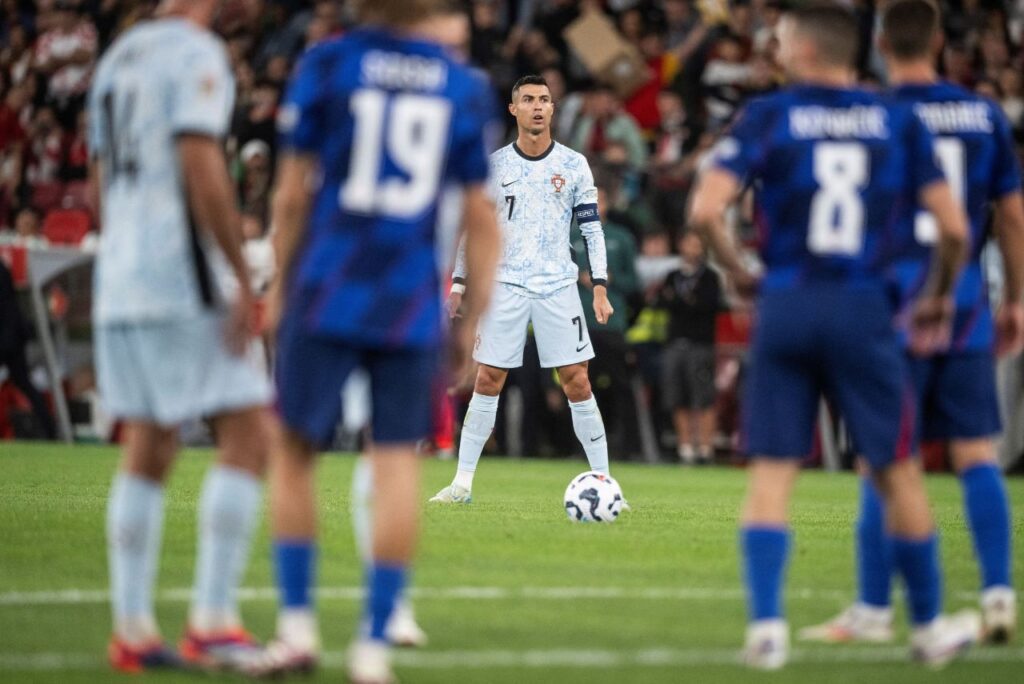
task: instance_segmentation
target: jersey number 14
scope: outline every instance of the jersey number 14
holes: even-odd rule
[[[353,93],[349,104],[354,121],[353,144],[347,178],[340,191],[339,201],[342,209],[354,213],[408,219],[416,218],[435,201],[447,153],[448,133],[451,116],[451,103],[445,99],[417,94],[403,93],[390,96],[382,90],[362,89]],[[401,174],[381,178],[385,152]]]

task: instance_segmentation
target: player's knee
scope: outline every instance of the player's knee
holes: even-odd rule
[[[576,402],[584,401],[588,399],[592,396],[592,390],[586,366],[581,364],[565,367],[559,370],[559,375],[562,383],[563,389],[569,401]]]
[[[266,409],[259,407],[219,416],[215,421],[214,428],[217,433],[219,450],[218,462],[222,465],[246,471],[257,477],[263,478],[267,467],[269,446],[271,438],[269,422],[272,418]]]
[[[974,466],[981,464],[996,463],[997,457],[993,442],[988,438],[981,439],[953,440],[950,444],[950,451],[955,471],[960,474]]]
[[[488,396],[497,396],[501,392],[507,373],[505,370],[481,365],[478,371],[474,389],[476,393]]]

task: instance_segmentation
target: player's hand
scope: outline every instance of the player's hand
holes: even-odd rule
[[[450,319],[454,319],[463,317],[460,311],[464,294],[461,293],[453,292],[449,296],[446,305],[447,311]]]
[[[927,356],[946,349],[950,343],[955,305],[951,297],[942,297],[930,295],[920,297],[914,306],[911,316],[910,349],[916,356]]]
[[[594,295],[593,306],[595,317],[598,323],[602,324],[606,324],[615,311],[607,296],[606,286],[598,285],[593,288]]]
[[[284,304],[283,288],[277,278],[271,284],[266,293],[265,299],[263,322],[264,323],[263,332],[270,336],[275,335],[282,319]]]
[[[729,276],[734,289],[739,296],[746,299],[750,299],[756,296],[759,290],[761,281],[760,277],[745,269],[739,268],[730,272]]]
[[[998,357],[1012,356],[1020,353],[1024,345],[1024,306],[1019,302],[1004,302],[997,311],[995,323],[996,331],[996,353]]]
[[[224,332],[226,345],[229,352],[236,356],[242,356],[246,352],[249,343],[255,332],[256,320],[256,307],[254,298],[248,288],[240,288],[229,311]]]

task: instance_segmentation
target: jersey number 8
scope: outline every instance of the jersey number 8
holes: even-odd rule
[[[863,245],[864,219],[864,207],[860,192],[868,180],[868,156],[865,148],[859,143],[822,143],[815,145],[813,153],[813,173],[819,188],[811,200],[808,248],[812,253],[823,255],[856,256],[861,252]]]
[[[339,201],[342,209],[359,214],[378,214],[401,219],[414,219],[430,206],[436,197],[445,160],[451,111],[451,104],[442,98],[406,93],[394,95],[389,107],[389,95],[381,90],[361,89],[352,94],[350,105],[355,122],[353,146],[347,178],[340,191]],[[403,176],[381,177],[384,151]]]

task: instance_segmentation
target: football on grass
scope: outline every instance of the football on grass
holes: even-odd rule
[[[615,480],[608,475],[592,471],[588,471],[576,476],[569,484],[565,492],[564,501],[565,509],[570,520],[577,522],[614,522],[622,510],[623,498],[621,488]]]

